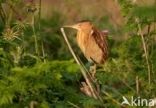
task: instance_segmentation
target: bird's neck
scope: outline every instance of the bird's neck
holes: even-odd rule
[[[78,31],[77,36],[77,42],[79,46],[83,53],[85,53],[86,48],[88,39],[90,34],[89,32]]]

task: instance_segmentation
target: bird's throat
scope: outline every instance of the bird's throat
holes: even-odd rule
[[[77,34],[77,42],[80,48],[84,54],[85,54],[87,42],[85,41],[88,41],[89,34],[87,33],[85,33],[81,31],[80,30]]]

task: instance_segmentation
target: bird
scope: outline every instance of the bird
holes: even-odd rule
[[[82,52],[89,62],[96,64],[101,64],[105,63],[106,59],[107,60],[109,52],[108,48],[108,44],[107,39],[108,33],[105,29],[105,31],[102,31],[96,28],[91,21],[85,20],[72,25],[65,25],[64,27],[72,28],[77,30],[77,34],[76,39],[78,45]],[[95,67],[96,69],[96,66]]]

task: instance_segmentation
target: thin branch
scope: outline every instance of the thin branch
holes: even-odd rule
[[[80,107],[69,101],[66,102],[71,105],[75,108],[80,108]]]
[[[45,56],[46,58],[45,53],[43,42],[41,42],[42,50],[42,56],[45,64],[46,61]]]
[[[35,17],[33,13],[32,20],[32,24],[31,25],[34,39],[35,45],[34,44],[35,50],[35,52],[39,58],[39,51],[38,47],[39,49],[38,45],[38,41],[35,27]]]
[[[2,3],[0,3],[0,16],[4,24],[6,23],[6,15],[2,6]]]
[[[142,42],[145,55],[146,62],[148,71],[148,81],[150,86],[151,81],[151,77],[150,68],[149,59],[147,49],[144,37],[142,32],[141,27],[138,21],[138,31],[141,37]]]
[[[115,99],[111,96],[112,95],[105,91],[102,91],[106,96],[110,98],[113,102],[120,106],[121,104],[122,103],[118,102],[119,101]]]
[[[85,70],[78,59],[73,50],[70,44],[64,31],[64,28],[61,28],[61,31],[65,41],[69,49],[75,60],[80,67],[81,72],[83,76],[86,81],[86,82],[90,89],[94,98],[97,99],[97,97],[91,82],[88,77],[85,71]]]
[[[18,19],[18,20],[22,21],[23,20],[23,16],[15,9],[13,5],[7,2],[7,4],[16,16]]]
[[[39,31],[41,27],[41,23],[40,25],[41,21],[40,23],[41,17],[41,5],[42,1],[40,0],[39,1]]]
[[[138,96],[139,94],[139,79],[137,75],[136,77],[136,92]]]

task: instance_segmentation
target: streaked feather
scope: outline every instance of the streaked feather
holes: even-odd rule
[[[108,55],[108,47],[107,38],[107,34],[104,33],[100,31],[95,28],[93,28],[93,32],[92,35],[94,38],[96,43],[102,51],[103,53],[103,58],[102,62],[103,62],[107,59]]]

